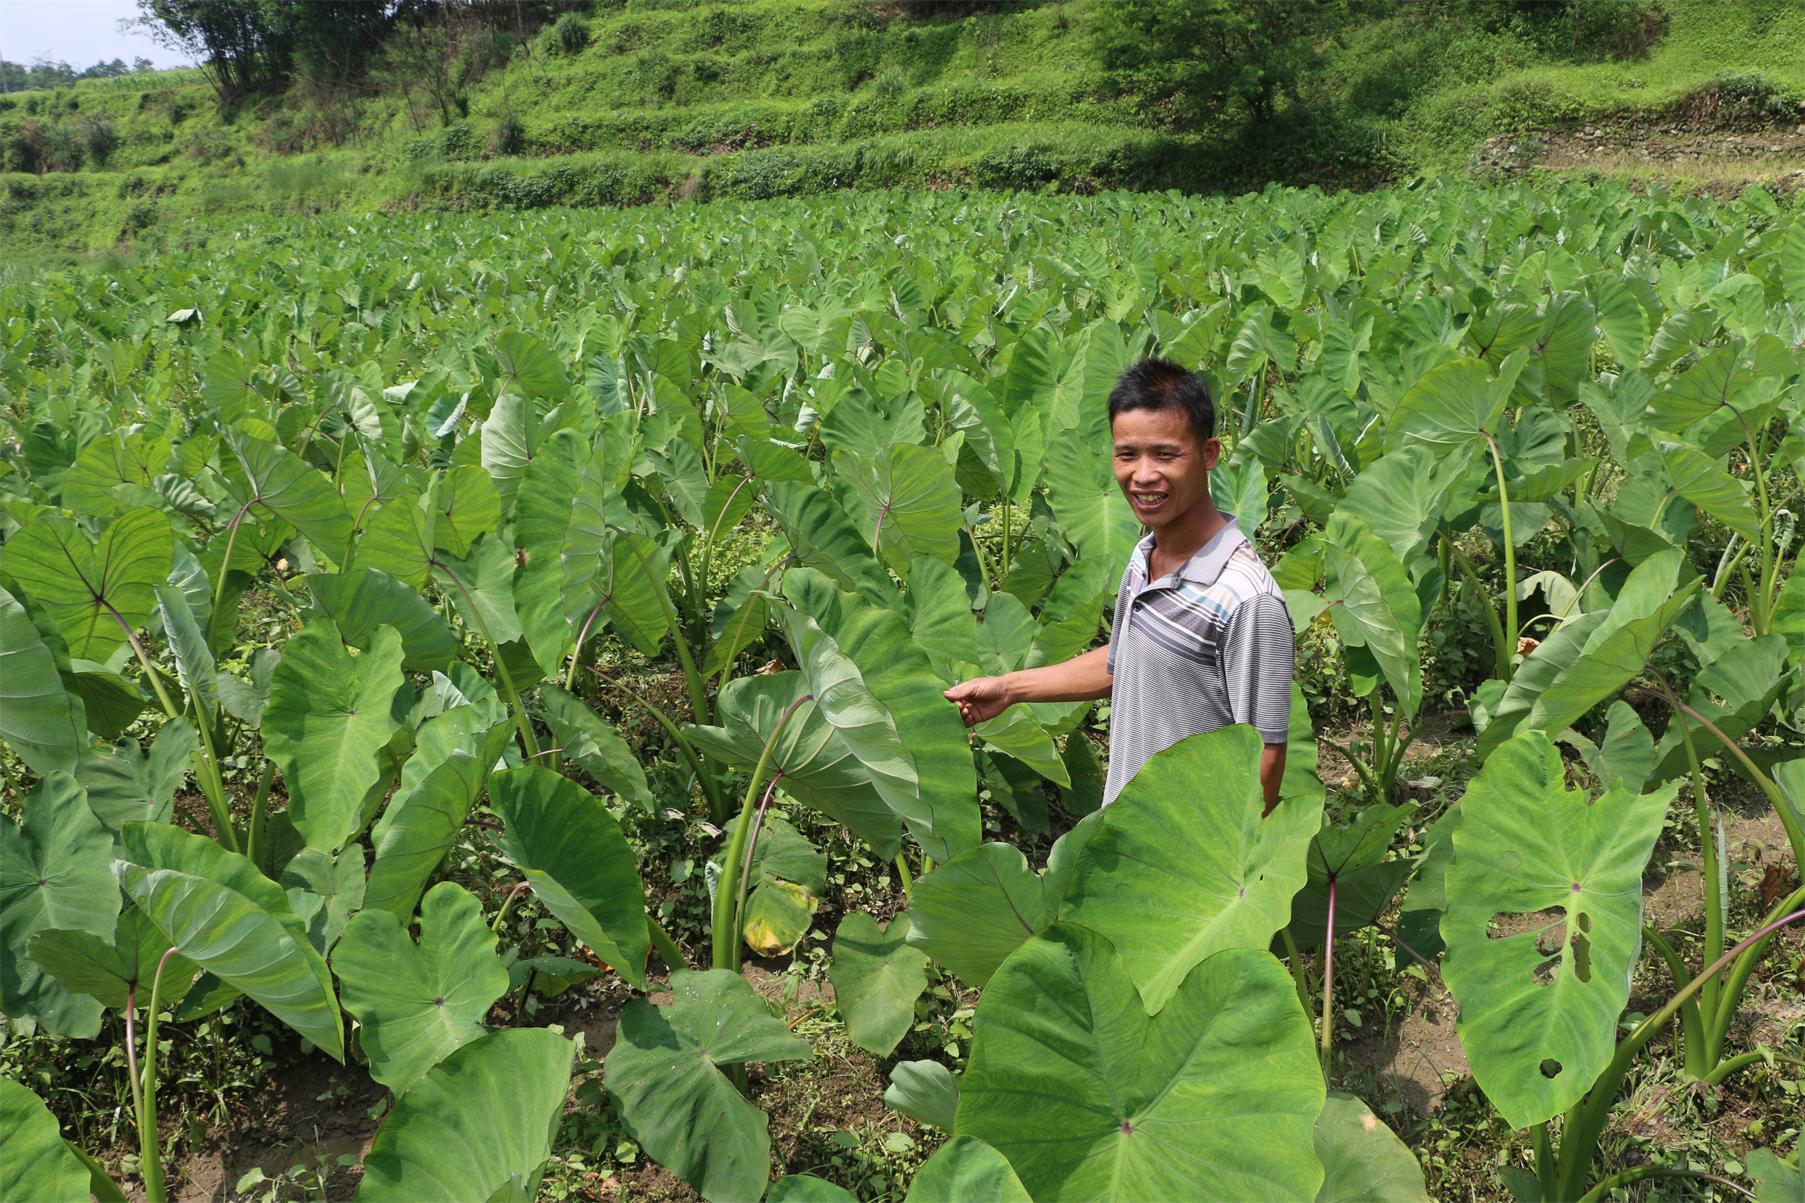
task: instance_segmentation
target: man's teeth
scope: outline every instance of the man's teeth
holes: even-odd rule
[[[1166,498],[1167,494],[1163,493],[1138,493],[1132,494],[1137,501],[1144,505],[1155,505],[1162,501]]]

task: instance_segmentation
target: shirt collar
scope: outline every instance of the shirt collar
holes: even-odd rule
[[[1239,527],[1236,515],[1224,512],[1225,525],[1178,569],[1176,575],[1181,579],[1203,585],[1213,584],[1235,551],[1248,541]],[[1151,533],[1141,539],[1136,552],[1137,561],[1142,579],[1150,579],[1150,553],[1156,542]]]

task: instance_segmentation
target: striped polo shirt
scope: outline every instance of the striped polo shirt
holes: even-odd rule
[[[1113,677],[1105,804],[1111,803],[1149,758],[1191,735],[1239,723],[1254,725],[1266,743],[1286,743],[1295,653],[1294,630],[1282,592],[1231,514],[1225,526],[1176,571],[1150,582],[1148,565],[1155,538],[1150,534],[1139,543],[1124,572],[1112,623],[1108,662]]]

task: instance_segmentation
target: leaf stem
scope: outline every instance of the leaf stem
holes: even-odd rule
[[[160,1004],[160,989],[167,960],[178,950],[173,946],[166,948],[159,962],[152,986],[146,1022],[146,1044],[138,1109],[138,1123],[141,1171],[148,1203],[166,1203],[167,1198],[157,1130],[156,1106],[158,1013]]]
[[[1328,884],[1326,923],[1324,942],[1324,957],[1322,1019],[1320,1038],[1320,1047],[1323,1072],[1327,1075],[1330,1069],[1332,1053],[1333,985],[1333,943],[1335,932],[1337,893],[1337,879],[1331,875]]]
[[[511,674],[504,661],[500,648],[469,589],[459,576],[441,561],[432,560],[431,565],[453,583],[465,599],[468,614],[488,645],[498,677],[507,696],[517,729],[529,759],[539,756],[539,748]]]
[[[1672,1020],[1675,1014],[1710,979],[1730,965],[1735,958],[1777,930],[1805,917],[1805,909],[1799,909],[1764,925],[1720,957],[1641,1023],[1619,1044],[1612,1060],[1584,1097],[1569,1114],[1561,1145],[1555,1198],[1578,1197],[1611,1106],[1635,1055]]]
[[[731,835],[721,863],[721,875],[717,884],[712,919],[712,939],[713,967],[737,972],[740,965],[739,892],[735,884],[741,875],[747,855],[748,837],[758,803],[761,780],[772,759],[777,743],[790,718],[803,703],[813,701],[813,694],[803,694],[786,708],[764,744],[749,781],[742,810]]]
[[[1519,632],[1516,587],[1515,553],[1510,501],[1500,451],[1494,438],[1488,431],[1485,436],[1493,459],[1497,484],[1499,488],[1505,568],[1505,616],[1504,623],[1505,645],[1503,649],[1505,658],[1505,671],[1502,678],[1508,683],[1514,671],[1515,642]]]

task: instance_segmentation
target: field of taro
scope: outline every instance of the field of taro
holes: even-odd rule
[[[974,1201],[1799,1199],[1805,820],[1805,577],[1796,570],[1805,458],[1805,216],[1756,190],[1728,203],[1576,184],[1494,190],[1431,183],[1358,197],[1276,190],[1231,201],[1166,195],[1018,198],[937,193],[525,216],[418,215],[220,227],[180,252],[0,279],[0,1140],[0,1197],[11,1200],[218,1198],[494,1201],[565,1198]],[[1300,641],[1284,801],[1262,821],[1257,735],[1242,726],[1191,738],[1152,760],[1113,806],[1099,810],[1107,705],[1022,705],[968,732],[941,691],[963,678],[1058,661],[1098,644],[1137,527],[1112,478],[1105,394],[1124,365],[1157,352],[1210,379],[1225,455],[1211,482],[1284,586]],[[301,1173],[279,1165],[197,1186],[192,1159],[223,1134],[289,1123],[273,1103],[293,1082],[336,1083],[366,1135]],[[1433,1003],[1460,1061],[1439,1128],[1397,1105],[1374,1072],[1370,1037]],[[1663,1137],[1631,1095],[1660,1064],[1681,1108],[1738,1110],[1733,1158]],[[824,1142],[792,1103],[818,1073],[812,1105],[865,1118]]]

